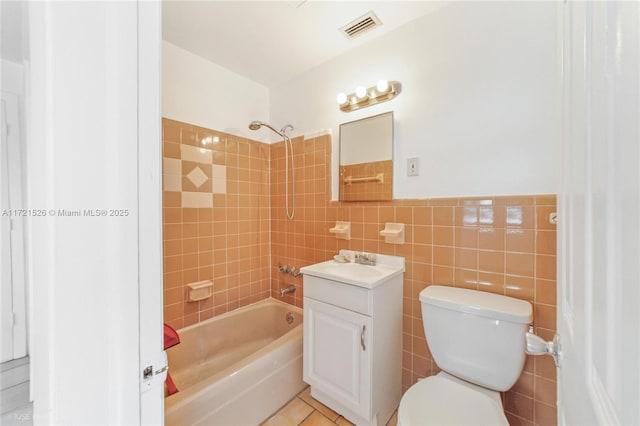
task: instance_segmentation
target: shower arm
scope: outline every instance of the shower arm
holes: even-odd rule
[[[281,135],[285,136],[287,130],[292,130],[294,129],[292,125],[290,124],[286,124],[280,131]]]

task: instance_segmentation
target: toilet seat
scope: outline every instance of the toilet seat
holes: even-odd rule
[[[442,372],[435,376],[431,376],[420,381],[407,390],[403,396],[398,411],[398,426],[483,425],[509,425],[503,411],[499,393],[463,381]]]

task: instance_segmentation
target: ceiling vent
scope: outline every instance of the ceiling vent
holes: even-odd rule
[[[369,12],[353,21],[347,24],[339,29],[348,39],[352,39],[372,29],[382,25],[382,23],[373,11],[369,11]]]

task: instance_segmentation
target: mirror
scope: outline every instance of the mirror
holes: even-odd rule
[[[346,123],[340,124],[339,149],[339,200],[344,201],[375,201],[392,199],[393,167],[393,111]]]

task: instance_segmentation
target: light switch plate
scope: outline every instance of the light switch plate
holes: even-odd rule
[[[419,158],[415,157],[413,157],[407,159],[407,176],[418,176],[419,174]]]

